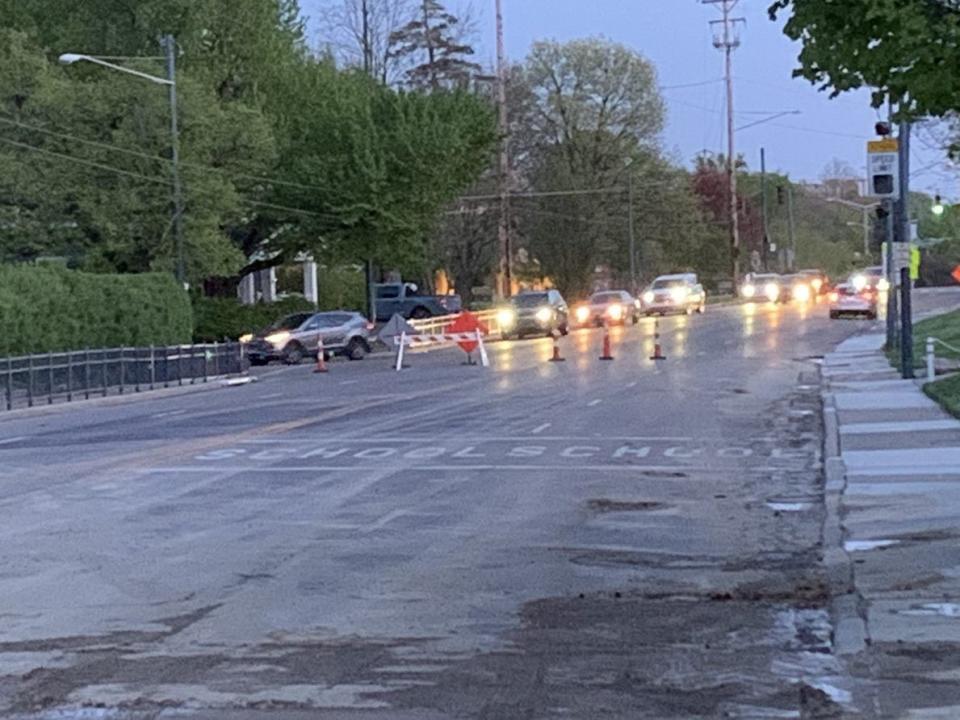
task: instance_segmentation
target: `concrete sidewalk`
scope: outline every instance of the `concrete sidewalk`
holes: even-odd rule
[[[960,424],[924,395],[918,382],[901,380],[881,352],[883,335],[862,335],[845,342],[823,360],[828,516],[825,533],[825,556],[833,578],[834,648],[846,665],[851,698],[848,717],[891,718],[960,718],[960,509]]]

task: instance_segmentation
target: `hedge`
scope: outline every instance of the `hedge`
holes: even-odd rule
[[[260,330],[276,320],[292,313],[313,310],[314,306],[303,297],[292,296],[271,304],[259,303],[252,305],[244,305],[234,298],[213,298],[194,296],[193,301],[195,322],[194,337],[195,342],[216,342],[226,340],[236,340],[242,335]]]
[[[0,356],[89,348],[126,347],[188,343],[191,338],[193,319],[189,298],[170,274],[92,274],[48,266],[20,265],[0,265]]]

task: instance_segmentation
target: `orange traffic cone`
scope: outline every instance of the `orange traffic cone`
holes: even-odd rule
[[[605,322],[604,327],[603,345],[602,354],[599,359],[603,361],[611,361],[615,358],[612,356],[609,329],[608,325]]]
[[[565,362],[565,358],[562,357],[560,353],[559,340],[559,333],[555,331],[551,333],[553,340],[553,353],[550,362]]]
[[[654,345],[654,352],[650,359],[655,361],[666,360],[666,358],[663,354],[660,342],[659,324],[659,320],[655,320]]]
[[[318,339],[317,363],[313,373],[327,373],[328,371],[325,360],[325,353],[322,335]]]

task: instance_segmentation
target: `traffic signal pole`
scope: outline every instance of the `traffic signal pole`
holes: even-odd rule
[[[904,121],[899,125],[899,149],[900,197],[898,201],[898,241],[909,248],[911,238],[909,201],[910,155],[911,123]],[[914,379],[913,353],[912,312],[911,283],[909,265],[909,261],[905,267],[899,269],[900,300],[900,328],[901,372],[904,379]],[[895,295],[895,287],[891,286],[890,293]],[[905,256],[909,258],[909,251]]]

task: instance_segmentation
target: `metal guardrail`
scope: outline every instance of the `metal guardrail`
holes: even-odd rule
[[[960,355],[960,348],[954,346],[938,338],[928,336],[926,343],[926,360],[927,380],[931,382],[936,379],[935,355],[936,345],[940,345],[951,351]]]
[[[40,354],[0,359],[0,408],[7,410],[98,397],[208,382],[209,378],[243,372],[249,367],[241,343],[214,343],[210,344],[136,348],[117,348]]]

